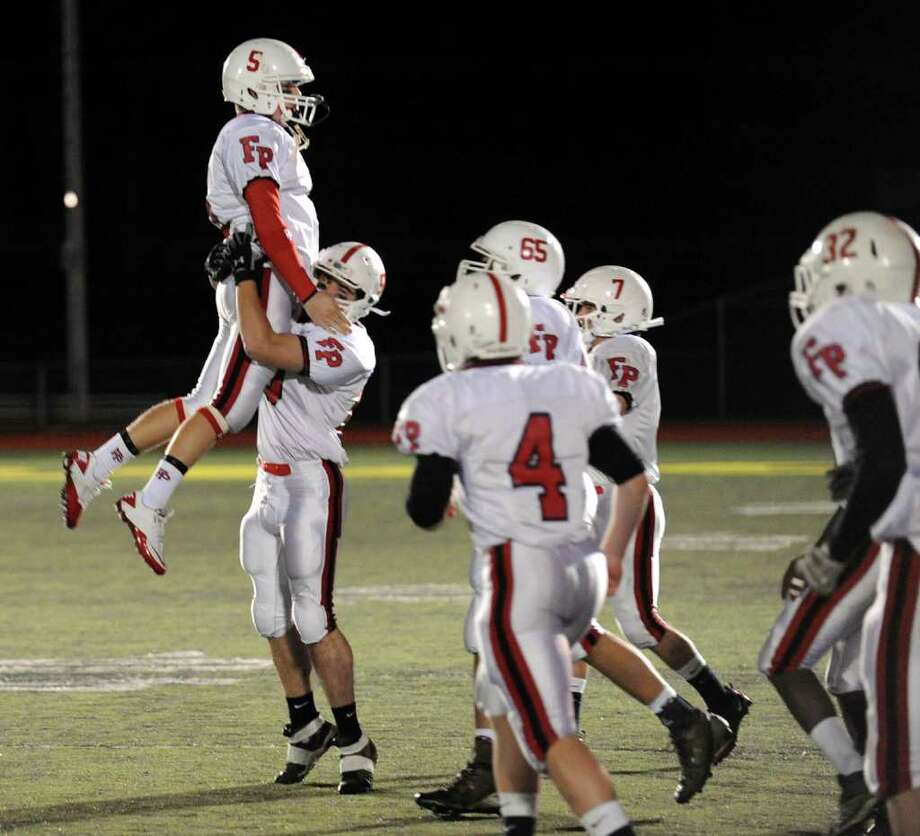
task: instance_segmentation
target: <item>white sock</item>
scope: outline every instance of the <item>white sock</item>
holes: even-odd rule
[[[671,699],[677,696],[677,692],[669,684],[665,683],[663,689],[657,697],[646,705],[654,714],[658,714]]]
[[[863,759],[856,750],[851,738],[841,718],[837,716],[832,716],[821,721],[811,730],[810,735],[840,775],[847,775],[857,772],[861,772],[863,767]]]
[[[135,455],[127,445],[120,431],[93,452],[95,458],[93,470],[93,476],[99,481],[105,481],[113,471],[133,459]]]
[[[622,807],[617,801],[609,801],[598,805],[586,812],[580,819],[581,824],[590,836],[606,836],[628,825],[630,821]]]
[[[705,659],[697,653],[690,661],[680,668],[675,670],[684,680],[688,681],[697,676],[706,666]]]
[[[502,818],[517,817],[536,818],[537,812],[537,793],[498,792],[498,794]]]
[[[476,728],[474,734],[475,737],[479,737],[488,739],[494,743],[495,739],[495,734],[493,728]]]
[[[582,694],[585,692],[587,683],[587,678],[580,678],[572,676],[570,679],[570,691]]]
[[[172,462],[181,463],[177,460],[169,461],[170,457],[165,457],[161,462],[141,492],[141,499],[145,506],[152,509],[165,509],[173,493],[184,477],[184,472]]]

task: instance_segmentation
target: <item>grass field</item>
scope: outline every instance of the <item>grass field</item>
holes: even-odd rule
[[[169,526],[169,573],[156,578],[137,556],[110,503],[121,492],[141,484],[153,460],[131,464],[115,479],[115,493],[102,496],[75,532],[66,531],[58,518],[59,458],[50,454],[0,455],[3,518],[0,542],[0,831],[91,833],[353,833],[474,834],[500,832],[495,817],[440,823],[415,806],[412,793],[449,779],[466,759],[471,733],[469,658],[461,647],[469,544],[463,522],[453,521],[434,534],[414,530],[402,509],[409,464],[385,448],[358,448],[345,472],[351,502],[337,568],[337,607],[340,624],[355,648],[360,718],[380,749],[376,793],[365,797],[337,797],[335,753],[323,759],[303,787],[285,788],[270,783],[285,757],[280,731],[287,711],[261,640],[249,623],[250,584],[238,564],[237,525],[249,502],[254,454],[217,451],[196,469],[176,496],[176,514]],[[779,608],[778,583],[789,558],[820,530],[829,453],[822,445],[672,445],[664,446],[662,491],[667,512],[660,606],[665,618],[691,636],[713,667],[753,697],[755,704],[736,751],[689,806],[679,807],[670,799],[678,772],[664,732],[653,717],[594,673],[586,692],[583,720],[589,743],[614,776],[622,802],[644,835],[823,833],[835,808],[836,788],[831,769],[793,723],[755,667],[758,649]],[[540,832],[581,830],[548,782],[541,797]],[[668,673],[669,680],[691,701],[702,704],[693,690]]]

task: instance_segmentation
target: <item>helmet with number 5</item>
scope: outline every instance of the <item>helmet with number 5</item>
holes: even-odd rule
[[[453,284],[442,289],[435,304],[432,331],[435,338],[441,369],[446,372],[458,370],[472,359],[488,360],[516,358],[528,352],[532,321],[529,301],[522,289],[504,276],[481,270],[471,270]]]
[[[374,249],[367,245],[357,242],[342,242],[326,248],[320,252],[315,267],[316,279],[321,282],[324,274],[356,292],[357,297],[353,302],[343,303],[344,314],[352,322],[356,322],[372,311],[382,315],[387,313],[375,307],[383,292],[386,282],[385,268],[381,258]]]
[[[472,250],[486,257],[484,262],[469,260],[461,261],[458,270],[458,278],[470,270],[490,270],[505,273],[513,280],[519,282],[528,295],[553,297],[562,279],[564,271],[564,256],[560,243],[553,234],[543,227],[527,221],[505,221],[494,226],[470,245]]]
[[[652,318],[653,306],[652,292],[647,282],[636,272],[628,268],[617,266],[601,266],[588,271],[560,296],[576,316],[579,326],[586,337],[607,337],[622,333],[642,331],[664,324],[662,318]],[[592,306],[590,312],[578,313],[583,305]]]
[[[870,211],[845,214],[822,229],[795,268],[795,290],[789,294],[790,311],[794,325],[798,328],[812,313],[837,298],[848,295],[863,296],[884,301],[916,303],[920,284],[920,239],[912,228],[898,219]]]
[[[309,127],[316,124],[328,115],[329,109],[321,95],[310,96],[299,93],[300,86],[314,81],[313,73],[297,51],[282,41],[268,38],[258,38],[245,41],[233,49],[224,62],[222,74],[222,90],[225,101],[232,102],[247,111],[271,117],[279,108],[285,127],[292,133],[300,149],[305,148],[309,142],[300,126]],[[292,85],[299,89],[296,93],[291,90]]]

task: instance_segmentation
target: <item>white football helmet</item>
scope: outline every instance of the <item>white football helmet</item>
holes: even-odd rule
[[[513,280],[518,281],[528,295],[552,297],[561,282],[564,271],[564,255],[560,244],[554,235],[542,226],[524,221],[505,221],[494,226],[470,245],[472,250],[486,257],[486,261],[463,260],[459,264],[457,278],[462,277],[466,272],[488,270],[504,272]]]
[[[529,300],[521,288],[506,277],[492,272],[474,270],[467,273],[453,284],[442,289],[434,307],[435,314],[431,326],[436,343],[440,365],[444,372],[459,370],[471,359],[491,360],[519,357],[528,351],[532,322]]]
[[[622,333],[644,331],[663,324],[663,317],[652,318],[653,308],[652,292],[647,282],[637,273],[629,268],[608,265],[594,268],[583,275],[560,297],[575,315],[583,334],[587,337],[607,337]],[[593,310],[586,314],[578,314],[579,307],[585,304],[593,306]]]
[[[367,245],[357,242],[344,242],[333,245],[322,250],[314,267],[317,280],[321,282],[324,275],[328,276],[355,291],[358,295],[355,301],[342,304],[343,311],[350,322],[355,322],[371,312],[384,315],[388,313],[375,307],[381,296],[386,284],[386,276],[384,264],[375,250]]]
[[[794,269],[796,290],[789,294],[790,313],[796,329],[820,307],[841,296],[856,295],[886,301],[917,303],[920,278],[920,239],[912,228],[898,219],[870,211],[844,214],[822,229]]]
[[[310,143],[301,128],[317,124],[328,115],[329,109],[321,95],[311,96],[288,92],[283,88],[294,83],[297,87],[314,81],[313,73],[299,54],[283,41],[265,38],[247,40],[233,49],[224,62],[222,74],[222,89],[224,100],[235,104],[248,111],[271,117],[280,107],[285,126],[294,137],[300,150]]]

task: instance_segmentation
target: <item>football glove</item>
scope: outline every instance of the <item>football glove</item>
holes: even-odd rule
[[[830,595],[836,587],[839,579],[845,568],[844,564],[831,558],[828,546],[823,543],[814,546],[807,552],[795,561],[796,571],[816,594],[823,597]]]
[[[847,499],[852,487],[855,476],[855,466],[851,463],[846,463],[825,472],[829,491],[832,501],[837,502],[842,502]]]
[[[215,290],[222,281],[231,275],[232,269],[232,259],[226,240],[221,240],[209,252],[204,263],[205,272],[210,284]]]
[[[226,240],[232,261],[232,268],[234,280],[237,285],[244,281],[255,281],[261,271],[265,260],[262,251],[253,241],[253,231],[251,225],[247,225],[233,234]]]

